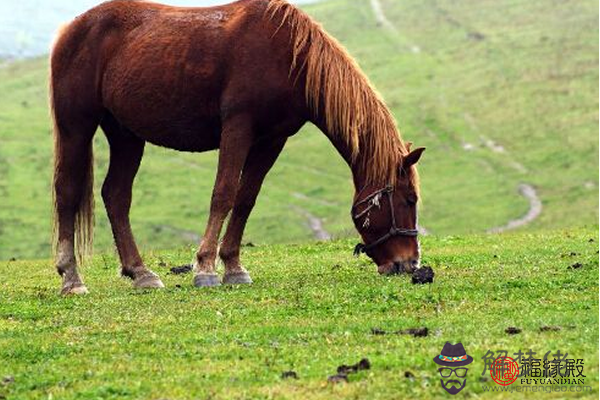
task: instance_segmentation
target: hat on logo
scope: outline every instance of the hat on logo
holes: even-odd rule
[[[471,356],[467,355],[463,345],[460,343],[453,345],[448,342],[444,345],[440,355],[437,356],[432,360],[439,365],[451,367],[454,367],[467,365],[473,362],[473,358]]]

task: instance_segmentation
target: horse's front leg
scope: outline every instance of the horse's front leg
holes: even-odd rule
[[[226,216],[232,209],[240,181],[240,175],[248,154],[253,139],[252,122],[250,117],[244,115],[227,119],[223,124],[219,153],[218,170],[211,200],[210,214],[204,236],[197,252],[194,267],[195,272],[194,283],[196,287],[220,286],[220,280],[215,271],[215,267],[219,236]]]
[[[222,283],[229,284],[248,284],[253,282],[250,276],[240,263],[240,246],[244,230],[249,216],[254,206],[265,177],[275,162],[284,146],[287,138],[275,142],[265,143],[259,143],[253,146],[244,166],[240,186],[236,198],[235,203],[219,253],[221,258],[225,265],[225,272]]]

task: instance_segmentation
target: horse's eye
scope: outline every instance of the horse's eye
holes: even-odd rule
[[[418,200],[418,199],[416,195],[408,195],[406,199],[408,205],[413,206],[417,204]]]

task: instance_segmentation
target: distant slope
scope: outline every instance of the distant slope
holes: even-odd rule
[[[379,0],[388,25],[380,23],[369,1],[331,0],[305,8],[350,50],[382,93],[397,118],[405,139],[429,147],[421,165],[423,200],[420,222],[435,234],[485,231],[526,215],[530,203],[518,193],[519,184],[526,183],[537,189],[544,210],[526,229],[596,224],[598,216],[598,10],[595,2],[552,2],[530,0],[408,1]],[[45,256],[49,253],[51,130],[46,105],[46,60],[33,60],[0,66],[0,259]],[[352,193],[349,171],[322,134],[310,126],[291,140],[282,157],[269,176],[247,230],[246,240],[259,243],[302,241],[314,238],[306,215],[321,218],[324,230],[339,237],[353,232],[348,214]],[[204,228],[215,171],[216,154],[185,154],[149,146],[136,182],[132,212],[133,228],[143,248],[168,248],[185,244],[193,245]],[[111,248],[110,229],[98,196],[97,249]],[[96,135],[97,187],[101,185],[108,159],[104,136]]]

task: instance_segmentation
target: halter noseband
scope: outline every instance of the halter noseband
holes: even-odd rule
[[[409,229],[399,228],[396,226],[396,222],[393,204],[393,187],[390,185],[376,191],[353,205],[352,210],[352,217],[355,221],[366,215],[366,218],[363,224],[363,227],[368,227],[370,223],[370,213],[373,207],[380,208],[380,202],[382,195],[387,194],[389,203],[391,219],[391,226],[389,232],[379,238],[370,244],[365,244],[361,243],[357,244],[354,250],[354,255],[358,256],[362,253],[366,253],[376,247],[393,237],[400,236],[417,237],[419,233],[417,229]],[[360,205],[368,203],[367,208],[358,214],[354,214],[356,209]]]

